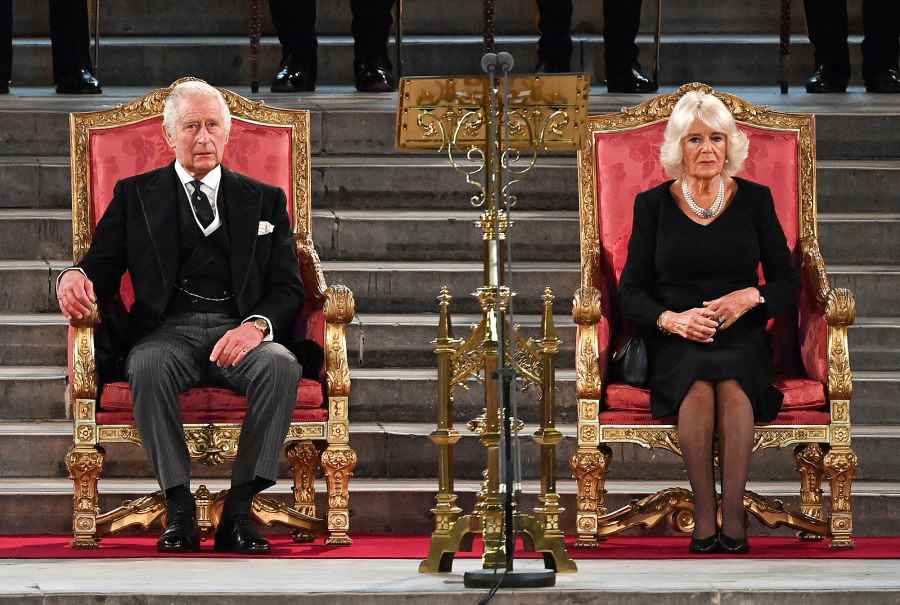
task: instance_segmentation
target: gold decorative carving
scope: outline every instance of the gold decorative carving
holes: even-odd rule
[[[158,492],[132,500],[126,500],[118,507],[97,517],[97,530],[104,535],[111,535],[130,527],[140,525],[145,531],[157,519],[166,515],[166,502],[163,492]]]
[[[97,442],[95,438],[96,432],[96,426],[93,424],[75,424],[75,439],[76,445],[93,445]]]
[[[821,483],[824,471],[823,465],[824,459],[824,451],[818,443],[800,445],[795,448],[795,468],[801,475],[801,512],[808,517],[822,521],[825,519],[822,509],[822,494]],[[803,535],[804,538],[811,537]]]
[[[636,527],[651,529],[666,519],[672,528],[685,533],[693,530],[693,496],[690,491],[682,488],[668,488],[624,506],[607,514],[599,516],[597,520],[597,536],[608,537]]]
[[[326,435],[326,422],[318,422],[316,423],[293,423],[289,429],[285,442],[309,439],[324,439]]]
[[[598,546],[597,537],[597,517],[606,513],[605,500],[605,479],[612,456],[612,452],[608,446],[603,445],[599,448],[580,446],[578,450],[571,458],[569,462],[571,470],[577,481],[576,520],[576,526],[578,535],[576,545],[580,547],[594,547]]]
[[[311,517],[316,517],[315,488],[316,473],[319,463],[319,454],[315,446],[309,442],[293,442],[286,447],[286,456],[291,468],[293,479],[294,508],[298,511]]]
[[[748,490],[744,497],[744,508],[769,528],[775,528],[783,525],[799,530],[802,536],[811,538],[824,536],[828,532],[827,523],[821,519],[801,513],[796,513],[788,511],[781,500],[766,498]]]
[[[185,427],[185,438],[188,450],[192,458],[197,459],[203,464],[209,466],[216,466],[236,457],[241,430],[210,424],[200,428]]]
[[[753,449],[780,448],[798,443],[811,442],[828,442],[828,427],[815,425],[801,426],[773,426],[769,425],[755,428]]]
[[[258,494],[252,501],[251,515],[267,526],[271,526],[276,524],[295,529],[295,535],[314,535],[323,532],[324,528],[322,520],[297,510],[282,502],[277,501]]]
[[[348,287],[341,285],[330,286],[326,291],[325,311],[326,321],[326,344],[325,348],[326,364],[326,375],[328,383],[328,391],[330,396],[350,396],[350,371],[347,357],[346,334],[346,326],[353,318],[355,314],[355,303],[353,295]]]
[[[78,327],[74,329],[73,349],[73,397],[80,399],[93,399],[97,397],[97,375],[95,363],[94,344],[94,330],[90,327]]]
[[[601,367],[599,361],[599,345],[597,337],[597,324],[601,316],[601,296],[599,290],[591,286],[583,286],[576,290],[573,301],[573,310],[572,315],[577,327],[576,342],[576,393],[579,398],[590,399],[600,399],[602,390]]]
[[[831,404],[831,418],[833,423],[850,423],[849,405],[849,401],[845,400],[838,400],[832,399]]]
[[[626,442],[635,443],[647,448],[655,448],[666,449],[680,456],[681,454],[677,430],[673,427],[665,425],[650,426],[609,425],[600,427],[600,442]]]
[[[295,242],[304,287],[305,295],[317,304],[326,301],[327,284],[324,275],[320,259],[311,236],[301,240],[297,235]]]
[[[329,397],[329,420],[335,421],[342,420],[346,420],[348,417],[348,409],[349,399],[346,397],[333,397]]]
[[[75,419],[77,422],[81,422],[85,421],[93,423],[95,420],[95,403],[93,399],[77,399],[75,403],[76,410]]]
[[[104,463],[105,453],[103,449],[98,447],[85,448],[73,447],[66,455],[65,461],[70,477],[73,481],[73,538],[72,547],[77,548],[94,548],[98,546],[96,519],[100,510],[99,495],[97,487],[98,480]]]
[[[829,325],[828,330],[828,397],[834,399],[849,400],[852,396],[852,376],[847,338],[847,328],[843,325],[838,327]]]
[[[331,445],[321,454],[321,464],[325,474],[328,493],[329,510],[328,519],[328,544],[350,544],[351,540],[348,534],[349,526],[349,480],[357,464],[358,458],[354,450],[347,445]]]

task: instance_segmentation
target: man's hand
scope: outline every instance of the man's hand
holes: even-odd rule
[[[679,313],[668,311],[664,313],[661,322],[662,327],[669,332],[676,334],[686,339],[702,343],[712,343],[717,328],[717,324],[709,310],[701,308],[695,308]]]
[[[61,312],[68,320],[81,319],[91,313],[96,302],[96,298],[93,283],[84,274],[77,270],[68,270],[60,278],[57,291],[57,297]]]
[[[245,323],[225,333],[221,339],[215,345],[210,356],[210,361],[215,363],[220,367],[233,367],[243,360],[245,356],[262,342],[263,337],[259,330],[250,323]]]
[[[710,311],[712,316],[719,325],[719,329],[727,329],[748,311],[759,304],[760,294],[756,288],[751,287],[731,292],[714,300],[703,302],[704,308]]]

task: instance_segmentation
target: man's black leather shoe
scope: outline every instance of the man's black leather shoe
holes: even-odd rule
[[[310,62],[304,62],[297,59],[295,60],[293,56],[288,56],[281,65],[271,85],[271,92],[278,93],[284,93],[307,92],[314,91],[316,86],[316,75],[315,58]]]
[[[892,93],[890,94],[900,93],[900,76],[896,69],[890,69],[882,72],[874,74],[865,80],[866,92],[877,93]]]
[[[102,89],[99,82],[88,69],[82,69],[76,74],[71,74],[61,77],[56,83],[57,85],[56,90],[58,94],[102,94]]]
[[[373,58],[355,62],[354,66],[355,76],[355,82],[357,90],[361,92],[390,92],[394,90],[394,83],[392,75],[392,68],[389,61],[384,58]]]
[[[269,542],[259,534],[249,516],[241,514],[230,520],[223,519],[215,534],[214,550],[218,552],[231,552],[243,554],[267,554],[271,551]]]
[[[200,536],[195,515],[192,511],[175,511],[171,514],[166,528],[157,542],[157,551],[162,552],[194,552],[200,550]]]
[[[815,71],[806,82],[806,89],[809,94],[830,93],[842,93],[846,92],[848,82],[848,78],[840,75],[833,70],[824,65],[818,65]]]
[[[607,82],[608,92],[615,93],[649,93],[656,92],[658,88],[657,84],[644,74],[639,63],[635,62],[632,66],[629,71],[624,74],[608,77]]]

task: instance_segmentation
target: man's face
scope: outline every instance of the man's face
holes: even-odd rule
[[[228,137],[220,104],[215,98],[204,96],[186,97],[182,102],[181,114],[175,125],[173,133],[164,132],[167,141],[174,150],[177,159],[188,172],[197,179],[201,179],[209,172],[221,163]]]

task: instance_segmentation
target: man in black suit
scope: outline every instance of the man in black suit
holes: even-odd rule
[[[848,16],[846,0],[804,0],[809,36],[815,48],[815,59],[816,69],[807,81],[806,88],[809,93],[845,92],[850,75],[850,65],[848,41]],[[867,92],[884,93],[900,93],[900,76],[898,72],[898,54],[900,50],[900,3],[896,0],[863,0],[864,39],[862,45],[864,79]]]
[[[282,61],[271,87],[272,92],[288,92],[311,91],[315,89],[317,67],[316,0],[270,0],[269,4],[273,20],[282,48]],[[362,92],[388,92],[394,89],[391,64],[388,58],[387,43],[392,22],[391,9],[396,0],[351,0],[352,21],[351,28],[354,41],[354,72],[356,88]]]
[[[200,548],[194,503],[190,490],[190,460],[183,433],[178,395],[198,384],[224,385],[248,397],[248,408],[241,434],[229,492],[215,539],[216,550],[246,553],[269,553],[269,543],[256,531],[249,517],[252,496],[275,483],[280,449],[291,421],[301,369],[295,357],[278,341],[289,341],[294,316],[303,304],[304,295],[283,191],[232,172],[220,165],[230,129],[230,114],[221,93],[206,83],[191,81],[175,86],[166,102],[164,114],[165,137],[175,152],[176,161],[163,168],[118,181],[111,203],[97,226],[90,249],[78,265],[62,273],[57,288],[61,311],[68,318],[85,316],[96,301],[116,296],[122,274],[129,270],[136,295],[129,319],[134,343],[126,362],[136,424],[157,478],[167,497],[168,525],[158,542],[160,551],[186,551]]]
[[[89,54],[89,34],[87,4],[84,0],[50,0],[50,33],[51,37],[54,81],[59,94],[98,94],[102,92],[99,82],[92,74],[93,69]],[[12,67],[12,0],[0,0],[0,93],[8,93]]]
[[[604,51],[608,92],[635,93],[655,92],[658,86],[644,74],[638,61],[639,48],[635,43],[640,24],[641,0],[603,0],[604,22]],[[573,0],[537,0],[539,15],[538,72],[561,73],[570,71],[570,59],[572,50],[571,27],[573,8]]]

